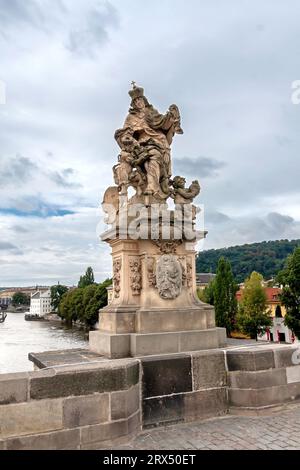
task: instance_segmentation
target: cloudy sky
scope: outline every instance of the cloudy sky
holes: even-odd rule
[[[112,183],[111,167],[116,161],[118,149],[113,137],[115,129],[121,127],[129,106],[128,90],[132,79],[143,86],[150,102],[163,113],[174,101],[181,110],[184,135],[175,137],[173,148],[173,173],[185,175],[188,181],[198,178],[203,188],[197,202],[205,205],[205,227],[209,232],[204,248],[220,247],[272,239],[300,238],[300,131],[300,105],[291,104],[292,82],[300,78],[300,37],[299,28],[300,4],[298,0],[155,0],[149,2],[138,0],[0,0],[0,98],[6,85],[6,104],[0,104],[0,286],[61,283],[74,284],[89,264],[93,267],[98,281],[110,275],[110,254],[105,244],[98,241],[100,213],[99,207],[105,188]]]

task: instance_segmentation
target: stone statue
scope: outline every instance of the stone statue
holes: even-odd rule
[[[192,204],[193,200],[200,192],[200,186],[198,181],[195,179],[189,187],[190,188],[185,188],[186,179],[180,176],[175,176],[173,180],[173,188],[172,196],[174,199],[175,204]]]
[[[147,196],[151,198],[151,202],[164,202],[171,194],[171,159],[170,148],[174,135],[183,133],[181,126],[179,109],[175,104],[171,105],[165,114],[160,114],[148,101],[144,94],[144,90],[133,82],[133,88],[129,92],[131,99],[131,106],[123,128],[115,132],[115,138],[121,149],[117,165],[113,168],[115,181],[118,186],[121,195],[125,195],[129,186],[133,186],[136,190],[140,202],[144,202],[143,197]]]
[[[157,264],[156,273],[156,283],[159,294],[161,298],[166,299],[174,299],[180,295],[182,287],[182,268],[180,263],[173,254],[165,254],[160,257]]]

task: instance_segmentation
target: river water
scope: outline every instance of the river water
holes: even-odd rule
[[[50,350],[80,348],[88,348],[88,343],[84,336],[84,332],[78,329],[69,329],[61,325],[61,322],[43,321],[24,321],[24,313],[12,313],[8,312],[7,317],[4,323],[0,323],[0,373],[28,371],[33,370],[33,363],[28,360],[28,352],[40,352]]]

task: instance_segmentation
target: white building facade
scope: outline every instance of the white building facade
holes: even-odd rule
[[[43,292],[39,291],[36,292],[31,295],[30,308],[30,314],[35,315],[43,316],[47,314],[51,313],[52,309],[51,304],[51,294],[50,290],[48,290]]]

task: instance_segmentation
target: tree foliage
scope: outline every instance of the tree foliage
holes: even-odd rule
[[[198,296],[200,300],[211,305],[214,305],[214,293],[215,281],[213,280],[203,289],[198,289]]]
[[[78,321],[83,324],[88,328],[94,325],[98,320],[98,315],[99,309],[107,305],[107,287],[112,283],[111,279],[107,279],[103,283],[99,284],[95,283],[82,287],[71,289],[63,295],[59,308],[59,314],[64,321],[68,324]]]
[[[51,286],[51,304],[53,311],[57,311],[59,307],[62,297],[68,290],[68,287],[63,285],[58,284],[58,285]]]
[[[230,261],[234,277],[238,283],[243,282],[253,271],[260,272],[265,279],[275,277],[280,270],[283,269],[285,262],[287,256],[293,253],[294,249],[300,245],[300,240],[281,240],[277,241],[272,241],[249,244],[220,249],[203,251],[198,254],[196,261],[197,272],[216,272],[218,262],[219,258],[223,256]]]
[[[25,306],[30,305],[30,297],[24,293],[22,292],[15,292],[12,298],[12,305],[16,307],[19,306]]]
[[[277,281],[284,286],[280,298],[282,303],[285,307],[287,312],[285,318],[285,323],[294,333],[300,339],[300,247],[295,249],[294,253],[287,258],[285,267],[278,275]]]
[[[266,329],[272,325],[272,320],[270,313],[267,309],[267,299],[265,291],[262,285],[263,276],[257,272],[253,272],[250,277],[246,280],[242,295],[241,301],[239,307],[237,321],[238,319],[238,324],[244,333],[249,334],[252,339],[257,339],[257,335],[262,335],[266,330]]]
[[[94,276],[93,269],[90,267],[88,267],[85,274],[86,275],[80,276],[80,279],[78,283],[78,287],[80,288],[84,288],[90,285],[94,284]]]
[[[235,319],[237,311],[237,303],[236,294],[238,287],[234,279],[229,261],[222,256],[219,260],[215,279],[210,287],[208,288],[207,295],[212,298],[215,308],[216,324],[217,326],[226,328],[228,336],[235,329]]]

